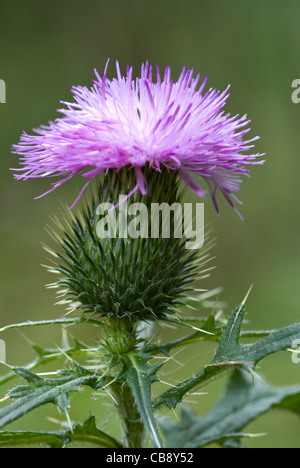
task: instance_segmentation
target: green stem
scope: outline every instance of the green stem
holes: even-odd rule
[[[135,349],[138,342],[138,340],[135,328],[135,323],[128,318],[110,317],[104,323],[105,336],[104,340],[106,349],[114,356],[118,357],[123,354],[125,354]]]
[[[143,423],[132,391],[128,384],[124,382],[114,382],[110,387],[113,395],[123,431],[124,446],[128,448],[142,448],[145,443],[145,428]],[[122,354],[126,354],[135,349],[138,341],[134,323],[126,318],[118,318],[111,317],[106,321],[105,332],[105,339],[106,349],[115,357],[120,357]]]
[[[143,448],[145,445],[145,428],[143,423],[132,392],[129,386],[126,384],[121,385],[115,382],[112,386],[113,395],[116,402],[119,415],[123,431],[123,443],[126,448]]]

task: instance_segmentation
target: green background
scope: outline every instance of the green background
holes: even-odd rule
[[[220,298],[228,303],[226,314],[239,303],[252,283],[254,287],[247,304],[249,326],[254,329],[282,327],[299,320],[300,287],[299,144],[300,106],[293,104],[291,82],[300,77],[300,56],[299,1],[261,0],[108,0],[54,0],[47,2],[28,0],[2,0],[0,8],[0,78],[5,80],[7,87],[7,104],[0,104],[0,210],[1,214],[0,233],[0,325],[18,321],[43,319],[61,316],[65,312],[62,306],[54,306],[54,292],[45,289],[45,285],[54,279],[39,265],[46,261],[40,242],[51,243],[44,227],[57,212],[60,202],[71,205],[83,182],[80,177],[43,199],[34,202],[33,198],[49,188],[49,181],[16,182],[8,168],[18,166],[17,157],[10,154],[11,144],[17,143],[22,130],[28,131],[55,118],[60,99],[69,101],[71,85],[91,85],[95,66],[102,74],[107,58],[111,58],[109,76],[114,75],[114,62],[118,57],[123,71],[130,62],[138,75],[141,62],[148,59],[154,64],[171,65],[173,77],[177,78],[184,64],[209,77],[209,86],[221,89],[231,82],[231,96],[226,109],[231,113],[248,114],[252,121],[252,136],[261,135],[256,147],[258,152],[266,153],[266,165],[252,168],[252,178],[246,180],[241,189],[243,223],[230,208],[221,206],[221,217],[217,217],[209,199],[205,205],[205,217],[217,241],[212,264],[217,266],[210,279],[204,282],[204,287],[224,286],[224,291]],[[251,426],[248,431],[269,433],[263,438],[252,440],[249,445],[261,447],[299,447],[299,421],[295,416],[274,411]],[[284,354],[266,359],[262,370],[271,382],[282,385],[299,382],[300,365],[292,364],[290,354]],[[5,334],[8,364],[23,364],[33,355],[30,347],[17,331]],[[56,430],[46,418],[50,416],[60,418],[55,409],[45,408],[11,427]],[[28,339],[50,346],[59,340],[60,330],[53,328],[25,332]],[[223,383],[208,386],[209,396],[195,398],[197,403],[192,406],[202,415],[212,405],[221,391]],[[83,419],[88,411],[97,413],[102,402],[91,400],[87,392],[76,398],[81,403],[71,416]],[[194,366],[206,361],[214,348],[200,345],[194,348]],[[107,420],[106,415],[97,421],[104,427]],[[84,329],[81,333],[88,341],[90,331]],[[183,376],[194,367],[191,361],[189,368],[185,368]],[[184,351],[179,358],[184,362]]]

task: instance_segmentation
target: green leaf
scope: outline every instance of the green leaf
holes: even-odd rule
[[[146,429],[155,447],[161,448],[162,444],[153,413],[151,398],[151,385],[153,382],[158,380],[155,374],[162,365],[148,366],[147,361],[153,357],[140,351],[133,351],[122,356],[123,370],[122,378],[125,378],[133,393],[142,419]]]
[[[178,424],[166,419],[161,421],[161,426],[166,437],[166,441],[167,447],[173,447],[190,448],[203,447],[216,442],[223,444],[226,439],[238,439],[244,436],[240,432],[250,423],[268,411],[273,408],[287,409],[300,414],[300,385],[283,388],[278,388],[270,386],[259,376],[255,377],[244,371],[240,370],[236,370],[231,378],[226,391],[217,405],[206,415],[201,419],[190,409],[184,406],[181,410],[181,420]]]
[[[74,426],[73,431],[62,432],[24,432],[20,431],[0,432],[0,447],[10,447],[26,445],[26,446],[35,445],[46,445],[52,448],[61,448],[70,443],[83,442],[96,445],[100,448],[121,448],[122,446],[117,440],[97,428],[94,415],[92,416],[82,425],[78,424]]]
[[[242,437],[230,438],[225,440],[222,444],[222,448],[229,449],[245,449],[248,447],[243,446],[241,442],[241,438],[245,438],[243,434]]]
[[[85,421],[83,425],[77,424],[73,430],[73,432],[69,432],[66,434],[66,438],[69,439],[69,442],[84,442],[93,443],[103,448],[122,448],[122,444],[118,441],[109,435],[102,431],[97,428],[95,418],[96,417],[92,416]]]
[[[3,332],[12,329],[17,329],[35,327],[39,326],[60,325],[69,325],[81,323],[87,323],[99,325],[101,326],[102,325],[100,321],[93,320],[87,319],[83,317],[79,317],[75,318],[62,318],[50,320],[40,321],[28,321],[20,323],[8,325],[4,327],[0,328],[0,332]]]
[[[168,355],[172,349],[179,347],[186,346],[186,345],[205,340],[218,341],[221,333],[221,328],[217,328],[215,323],[215,319],[214,315],[210,315],[206,320],[202,322],[201,328],[202,329],[186,337],[177,339],[167,343],[159,345],[153,345],[149,347],[147,351],[152,354],[161,353]]]
[[[0,447],[7,447],[12,448],[16,446],[20,446],[41,445],[46,445],[52,448],[62,448],[64,445],[64,433],[54,432],[46,432],[48,433],[40,432],[32,432],[14,431],[9,432],[0,432]]]
[[[162,353],[168,355],[172,349],[203,341],[215,341],[219,342],[224,328],[217,324],[215,317],[212,313],[207,319],[201,318],[189,317],[188,319],[184,318],[184,322],[173,319],[172,322],[179,324],[186,325],[197,330],[197,331],[185,337],[162,344],[150,346],[147,351],[153,355],[158,353]],[[264,338],[275,332],[273,331],[249,331],[240,331],[240,338]],[[196,322],[198,327],[192,325],[188,322],[194,323]]]
[[[69,406],[68,396],[70,392],[78,391],[84,384],[95,389],[100,379],[90,372],[84,369],[77,364],[73,362],[74,369],[69,371],[60,371],[61,378],[55,379],[47,379],[39,377],[28,369],[19,367],[14,369],[15,373],[25,379],[29,385],[22,385],[15,388],[8,393],[8,397],[12,399],[17,399],[12,404],[0,410],[0,428],[12,422],[33,410],[48,403],[52,403],[59,407],[62,411],[66,412]]]
[[[49,364],[49,363],[65,357],[66,355],[70,357],[87,356],[94,356],[97,352],[97,351],[89,349],[87,345],[73,338],[73,342],[71,345],[64,343],[64,340],[59,348],[49,349],[44,348],[34,343],[31,344],[32,348],[35,352],[37,354],[37,358],[30,363],[24,367],[29,370],[33,370],[42,365]],[[17,374],[12,371],[0,377],[0,385],[8,382],[16,378],[17,378]]]
[[[292,345],[293,341],[300,338],[300,323],[291,325],[281,330],[272,333],[266,337],[252,344],[240,344],[239,342],[245,311],[244,302],[239,307],[235,309],[226,326],[221,337],[218,349],[212,363],[208,365],[200,371],[158,397],[153,403],[153,407],[158,407],[164,403],[170,408],[174,408],[181,401],[185,394],[189,392],[196,387],[200,387],[226,372],[237,366],[242,366],[252,368],[262,359],[273,353],[287,349]]]
[[[234,362],[256,365],[259,361],[268,356],[279,351],[285,350],[292,345],[293,341],[300,337],[300,323],[294,324],[272,333],[266,337],[252,344],[244,345],[239,344],[239,341],[245,310],[244,306],[242,305],[234,311],[225,329],[221,339],[220,344],[212,365],[226,365]]]

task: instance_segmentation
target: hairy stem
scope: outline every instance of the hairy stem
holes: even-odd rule
[[[114,382],[111,386],[113,395],[123,431],[123,442],[125,447],[130,448],[140,448],[144,446],[145,442],[145,429],[132,391],[128,384],[124,382]],[[126,318],[121,319],[112,317],[107,320],[105,331],[105,337],[106,349],[115,357],[128,353],[136,347],[138,340],[134,323]]]
[[[143,422],[141,420],[139,412],[132,392],[129,386],[124,383],[123,385],[116,383],[112,385],[113,395],[116,401],[118,411],[123,431],[123,443],[126,448],[143,448],[145,445],[145,430]]]

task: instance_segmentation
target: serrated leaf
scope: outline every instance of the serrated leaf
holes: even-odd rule
[[[66,346],[63,342],[60,348],[47,349],[34,343],[31,344],[32,348],[37,354],[37,358],[26,366],[25,369],[32,370],[36,369],[38,366],[48,364],[61,358],[67,355],[70,357],[75,356],[75,357],[88,354],[92,355],[95,354],[94,350],[90,350],[87,345],[73,338],[74,345]],[[0,385],[10,381],[17,377],[16,373],[12,371],[1,377],[0,378]]]
[[[42,378],[33,373],[29,370],[24,368],[18,368],[14,369],[16,373],[27,381],[29,385],[22,385],[15,388],[9,392],[8,396],[12,399],[17,399],[12,404],[0,410],[0,428],[12,422],[38,407],[51,403],[57,405],[61,410],[66,411],[68,406],[68,394],[78,390],[84,385],[96,388],[99,378],[90,372],[83,370],[78,364],[73,371],[62,372],[63,376],[57,379],[49,379]]]
[[[203,447],[215,442],[222,444],[226,439],[239,438],[239,433],[250,423],[266,412],[273,408],[287,409],[300,414],[300,385],[282,388],[278,388],[270,386],[260,377],[255,377],[244,371],[236,370],[232,376],[228,385],[227,389],[219,402],[208,414],[201,418],[189,408],[183,407],[181,411],[181,420],[179,424],[166,419],[161,422],[163,431],[166,437],[167,447],[173,447],[190,448]]]
[[[105,448],[122,448],[122,444],[114,438],[102,431],[97,428],[96,423],[95,417],[91,416],[90,418],[85,421],[83,425],[78,424],[74,427],[73,432],[66,433],[66,438],[68,438],[70,442],[85,441],[90,443],[94,443],[100,447]]]
[[[274,332],[262,339],[254,343],[243,345],[239,343],[239,340],[245,312],[244,306],[241,306],[234,311],[225,329],[221,339],[220,344],[212,365],[215,365],[233,362],[240,362],[251,363],[255,365],[264,358],[279,351],[286,350],[293,342],[295,340],[300,337],[300,323],[293,324],[280,330]]]
[[[300,323],[294,324],[275,332],[260,340],[251,344],[240,344],[239,342],[245,311],[244,304],[236,308],[228,321],[221,338],[218,349],[212,363],[208,365],[200,371],[158,397],[153,403],[155,408],[165,403],[169,408],[174,408],[181,401],[185,394],[189,392],[196,387],[200,387],[233,368],[236,366],[244,366],[254,368],[257,363],[262,359],[276,352],[285,350],[291,346],[293,341],[300,338]]]
[[[20,431],[0,432],[0,447],[10,447],[26,445],[26,446],[37,445],[46,445],[52,448],[61,448],[70,443],[83,442],[96,445],[100,448],[122,448],[122,445],[114,438],[97,428],[94,415],[81,424],[74,426],[73,431],[62,432],[26,432]]]
[[[123,373],[122,377],[126,380],[132,391],[142,419],[146,429],[155,447],[162,448],[162,444],[154,417],[151,399],[151,384],[157,380],[156,373],[161,366],[161,364],[154,366],[150,366],[146,363],[153,357],[140,351],[134,351],[122,356],[123,369]]]
[[[29,447],[33,445],[45,445],[51,448],[62,448],[64,444],[64,433],[54,432],[48,432],[46,433],[40,432],[10,431],[12,432],[0,432],[0,447],[7,447],[12,448],[18,446],[24,446]]]
[[[190,328],[196,329],[197,331],[185,337],[165,343],[160,344],[158,345],[154,344],[148,347],[147,351],[153,355],[158,353],[162,353],[168,355],[172,349],[203,341],[215,341],[219,342],[224,328],[217,324],[216,321],[215,316],[212,314],[206,318],[188,317],[181,320],[169,318],[168,321],[181,325],[187,326]],[[240,331],[240,338],[264,338],[277,331],[276,330],[258,331],[249,330],[249,331]],[[197,326],[191,324],[197,324]]]

